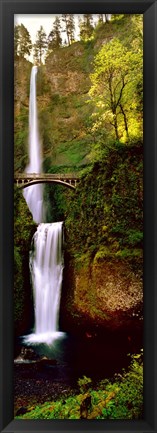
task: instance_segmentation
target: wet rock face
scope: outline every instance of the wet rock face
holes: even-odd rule
[[[90,295],[88,292],[87,294],[89,301],[92,293],[95,298],[97,305],[102,311],[107,312],[113,312],[122,310],[124,312],[136,307],[138,303],[142,301],[143,290],[143,286],[139,271],[135,273],[128,264],[121,262],[107,262],[102,265],[96,265],[92,266],[90,274],[84,273],[84,270],[78,275],[76,279],[75,300],[76,304],[79,303],[79,298],[80,290],[84,280],[90,289]]]
[[[67,52],[67,48],[60,50],[56,50],[52,53],[49,56],[45,63],[46,75],[49,82],[52,94],[55,93],[65,96],[75,93],[79,95],[80,94],[86,94],[90,87],[90,80],[89,75],[85,69],[82,59],[85,54],[87,58],[88,56],[87,52],[86,55],[85,52],[85,48],[78,43],[70,45]],[[91,63],[92,59],[87,59]]]
[[[67,96],[68,94],[79,93],[86,93],[89,89],[89,81],[83,73],[75,71],[65,71],[60,72],[56,71],[53,71],[53,74],[48,75],[51,87],[52,94],[53,93],[57,93],[61,95]],[[82,81],[84,84],[84,86],[82,86]]]
[[[142,269],[141,265],[136,266],[123,260],[107,261],[107,260],[100,263],[84,267],[78,270],[74,269],[72,285],[73,285],[72,295],[68,299],[68,309],[73,319],[75,316],[85,317],[94,323],[102,324],[109,329],[113,330],[132,326],[142,325],[143,286]]]

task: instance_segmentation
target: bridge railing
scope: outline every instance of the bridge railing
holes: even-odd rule
[[[70,180],[79,179],[79,176],[75,174],[69,173],[62,174],[58,173],[53,174],[51,173],[15,173],[14,175],[14,179],[17,180],[38,179],[58,179],[64,180],[68,179]]]

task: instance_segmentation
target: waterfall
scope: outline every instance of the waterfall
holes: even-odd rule
[[[34,243],[33,250],[30,257],[30,266],[32,269],[32,282],[34,295],[35,313],[35,333],[38,334],[56,332],[58,329],[58,318],[62,277],[63,266],[62,249],[62,223],[58,222],[51,224],[40,224],[34,236]]]
[[[30,253],[30,265],[33,293],[34,300],[35,326],[34,333],[25,338],[25,342],[50,342],[54,339],[63,334],[58,332],[59,312],[60,301],[62,281],[63,265],[62,242],[63,235],[62,228],[63,222],[58,222],[54,223],[40,223],[33,237],[32,244],[32,249]]]
[[[32,68],[30,84],[29,112],[29,164],[26,168],[26,173],[41,173],[42,169],[41,142],[39,137],[38,120],[37,112],[36,89],[36,79],[38,70],[37,66],[33,66]],[[23,194],[30,210],[32,214],[34,221],[39,224],[45,220],[45,214],[43,204],[43,185],[38,184],[27,187],[24,191]]]
[[[62,282],[63,264],[62,246],[63,230],[63,222],[49,223],[44,223],[43,198],[43,193],[42,186],[39,184],[26,187],[24,195],[29,208],[32,213],[34,221],[39,224],[32,240],[32,249],[30,253],[30,269],[34,302],[34,312],[35,318],[34,333],[24,337],[24,343],[44,342],[50,344],[57,338],[64,336],[64,333],[58,332],[59,312],[60,299]],[[26,169],[27,173],[41,173],[41,144],[39,138],[37,115],[36,90],[36,82],[37,68],[35,65],[32,69],[30,87],[29,122],[29,155],[30,161],[29,165]]]

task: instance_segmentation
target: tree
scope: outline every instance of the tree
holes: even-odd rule
[[[14,29],[14,56],[16,57],[18,54],[19,36],[19,26],[16,25]]]
[[[98,22],[102,23],[104,21],[104,17],[103,14],[99,14],[98,17]]]
[[[33,47],[33,56],[35,64],[37,64],[37,66],[40,62],[40,57],[39,50],[36,44],[34,44]]]
[[[58,16],[57,15],[54,21],[53,26],[53,27],[50,33],[49,32],[48,41],[48,49],[51,50],[54,48],[57,48],[61,46],[62,44],[61,31],[61,27],[60,20]]]
[[[92,35],[94,27],[93,26],[93,15],[91,14],[84,14],[83,17],[83,21],[80,22],[80,39],[83,40],[88,40]]]
[[[46,34],[43,28],[43,26],[40,26],[40,28],[38,32],[37,33],[36,41],[34,45],[34,56],[39,63],[41,64],[42,62],[42,57],[44,53],[46,48],[47,48],[47,39]]]
[[[75,27],[74,16],[75,15],[71,14],[69,16],[68,28],[69,30],[70,44],[75,41],[73,40],[75,39],[74,37]]]
[[[23,24],[15,26],[14,35],[14,54],[24,58],[26,56],[31,54],[32,44],[31,40],[30,35],[26,27]]]
[[[110,14],[99,14],[98,17],[98,21],[102,23],[103,21],[104,23],[104,16],[105,18],[105,22],[109,22],[110,18]]]
[[[137,86],[141,79],[142,73],[142,53],[133,51],[126,48],[117,38],[104,45],[96,56],[94,64],[94,72],[91,76],[92,86],[89,93],[92,98],[95,98],[95,102],[98,109],[99,115],[102,114],[105,122],[109,122],[114,129],[116,138],[118,141],[125,129],[125,134],[128,138],[129,134],[128,116],[130,112],[136,111],[136,119],[137,117],[137,113],[136,109],[137,103],[136,99],[137,97]]]
[[[105,21],[108,22],[109,22],[110,15],[108,14],[104,14],[105,16]]]
[[[75,28],[74,15],[72,14],[63,14],[62,16],[62,20],[65,26],[65,29],[64,32],[65,30],[67,37],[69,47],[74,40],[74,34]]]

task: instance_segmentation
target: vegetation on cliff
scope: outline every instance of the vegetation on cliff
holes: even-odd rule
[[[30,284],[29,267],[29,253],[31,241],[32,236],[35,230],[36,226],[32,220],[32,217],[26,204],[21,192],[15,186],[14,193],[14,259],[14,316],[15,336],[20,334],[27,330],[29,326],[33,325],[31,324],[32,309],[32,296]]]
[[[105,147],[101,160],[94,163],[82,176],[74,196],[68,201],[69,210],[65,225],[66,224],[68,244],[70,243],[70,251],[74,253],[89,253],[96,260],[100,260],[108,256],[113,257],[129,257],[134,256],[141,257],[142,248],[143,228],[142,201],[143,197],[142,166],[142,144],[139,142],[127,145],[120,143],[116,143],[110,148]]]

